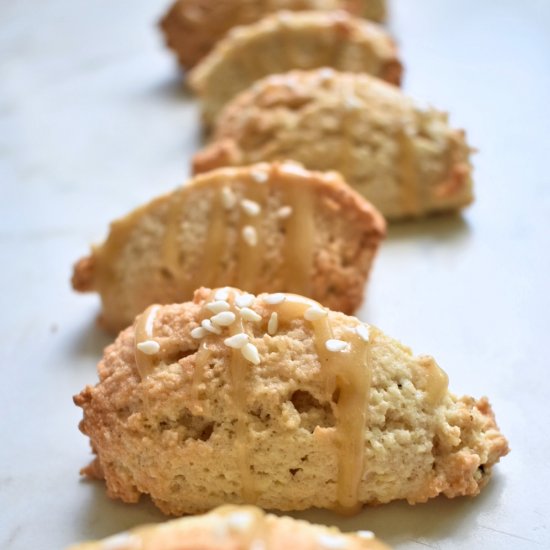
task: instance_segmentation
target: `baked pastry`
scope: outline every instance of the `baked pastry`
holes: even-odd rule
[[[194,290],[203,284],[212,286],[238,285],[252,292],[288,291],[306,294],[332,308],[352,313],[361,302],[370,267],[385,230],[385,222],[379,213],[344,182],[338,174],[311,172],[294,163],[287,162],[238,168],[226,168],[202,175],[172,193],[156,199],[112,224],[109,236],[104,244],[93,248],[91,255],[80,260],[75,267],[72,286],[78,291],[99,291],[103,306],[102,322],[108,330],[118,331],[132,323],[136,314],[152,303],[181,302],[192,298]]]
[[[267,550],[283,550],[289,548],[295,550],[390,550],[387,546],[377,539],[371,531],[360,531],[353,533],[342,533],[337,528],[318,525],[284,516],[280,517],[265,513],[256,507],[227,505],[220,507],[205,515],[172,520],[161,524],[145,526],[107,538],[102,541],[85,543],[74,546],[69,550],[226,550]]]
[[[398,219],[463,208],[473,200],[469,155],[471,151],[465,140],[465,132],[449,127],[447,115],[432,108],[422,108],[396,88],[366,75],[336,72],[327,68],[308,72],[296,71],[269,77],[257,83],[234,99],[225,109],[216,126],[212,143],[195,156],[193,163],[195,174],[218,167],[291,158],[311,169],[339,171],[347,182],[376,206],[387,218]]]
[[[108,496],[132,503],[147,493],[164,513],[176,515],[203,512],[224,503],[253,503],[265,509],[298,510],[314,507],[354,512],[363,504],[383,503],[398,499],[421,503],[441,493],[447,496],[476,495],[487,482],[494,464],[508,451],[507,442],[498,429],[487,399],[458,398],[447,390],[447,376],[430,356],[414,357],[410,349],[355,318],[328,310],[308,298],[281,293],[253,295],[229,288],[213,290],[201,288],[189,303],[150,307],[107,348],[98,368],[100,381],[95,387],[87,386],[74,400],[85,412],[79,428],[89,437],[97,458],[82,472],[106,481]]]
[[[395,44],[386,30],[375,24],[341,11],[329,12],[316,11],[304,12],[294,12],[282,11],[268,16],[253,24],[236,28],[227,35],[190,73],[190,86],[200,96],[203,119],[207,128],[212,124],[223,107],[229,100],[259,79],[273,73],[283,73],[292,69],[312,69],[326,66],[345,71],[371,74],[394,84],[399,84],[403,67],[398,59]]]
[[[301,11],[311,10],[330,11],[341,9],[356,15],[366,17],[372,20],[381,21],[386,17],[385,0],[227,0],[176,0],[171,6],[159,23],[164,34],[167,45],[175,52],[181,65],[186,69],[190,69],[208,53],[214,46],[231,28],[252,23],[266,15],[280,10]]]

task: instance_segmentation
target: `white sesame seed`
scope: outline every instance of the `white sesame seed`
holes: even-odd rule
[[[271,305],[276,305],[281,303],[285,301],[287,296],[283,293],[272,293],[274,294],[269,294],[264,297],[264,302]]]
[[[328,533],[319,535],[318,541],[322,547],[331,550],[338,550],[346,548],[349,546],[349,539],[341,535],[337,535]]]
[[[200,339],[207,335],[207,331],[201,326],[193,329],[190,334],[191,334],[192,338],[196,339]]]
[[[243,320],[255,322],[259,322],[262,319],[260,315],[251,309],[246,307],[245,307],[240,310],[240,313]]]
[[[268,332],[268,334],[272,335],[276,334],[276,333],[278,329],[278,315],[276,312],[272,312],[267,326]]]
[[[223,311],[211,317],[211,322],[219,326],[229,326],[236,321],[236,317],[234,312],[228,311]]]
[[[357,532],[357,536],[363,539],[370,540],[374,539],[375,537],[374,533],[372,531],[366,530],[361,530]]]
[[[286,219],[292,215],[293,210],[291,206],[286,205],[284,206],[283,206],[278,209],[276,214],[279,219]]]
[[[261,212],[261,208],[259,204],[256,202],[252,200],[248,199],[244,199],[242,200],[241,200],[240,204],[245,213],[249,215],[250,216],[256,216]]]
[[[241,349],[242,354],[247,360],[256,365],[260,364],[260,356],[256,346],[250,343],[246,343]]]
[[[321,81],[329,80],[330,79],[334,76],[334,72],[332,69],[328,68],[323,68],[317,72],[317,74]]]
[[[350,345],[346,342],[341,340],[335,339],[330,339],[325,342],[326,349],[332,352],[340,352],[346,350],[349,346]]]
[[[222,201],[224,208],[228,210],[234,207],[236,203],[237,199],[234,193],[230,187],[226,186],[222,188]]]
[[[268,549],[266,544],[263,540],[259,539],[255,539],[250,543],[249,550],[264,550]]]
[[[359,324],[361,325],[356,326],[355,330],[357,334],[363,341],[368,342],[370,337],[370,330],[368,326],[363,324]]]
[[[235,302],[236,306],[241,308],[244,307],[250,307],[253,303],[256,297],[252,294],[246,293],[241,295],[240,295],[235,298]]]
[[[310,175],[310,173],[300,165],[296,163],[285,163],[280,167],[280,171],[287,174],[299,176],[306,176],[306,177]]]
[[[243,532],[248,530],[253,524],[254,520],[253,516],[249,513],[245,512],[235,512],[228,516],[227,522],[230,528],[236,531]]]
[[[225,300],[216,300],[206,305],[206,308],[213,313],[219,313],[223,311],[226,311],[230,309],[230,307],[229,303]]]
[[[251,175],[252,179],[258,183],[264,183],[268,181],[269,177],[269,176],[264,170],[254,169],[252,170],[251,171]]]
[[[225,339],[224,342],[227,346],[236,349],[240,349],[248,342],[249,338],[248,334],[244,333],[238,333],[234,335]]]
[[[145,333],[152,338],[153,334],[154,322],[156,318],[156,316],[160,308],[159,304],[154,306],[149,309],[149,314],[146,320],[145,327]]]
[[[159,343],[153,340],[146,340],[137,344],[137,349],[147,355],[153,355],[157,353],[160,349]]]
[[[227,525],[224,524],[219,521],[215,521],[212,526],[212,533],[216,539],[221,540],[226,538],[228,534],[228,529]]]
[[[304,318],[309,321],[313,321],[318,320],[327,316],[327,311],[326,309],[316,305],[314,305],[306,310],[304,314]]]
[[[361,107],[361,103],[358,98],[353,94],[347,95],[344,101],[345,106],[349,109],[353,109]]]
[[[201,323],[202,327],[206,330],[210,332],[218,335],[221,334],[222,330],[219,326],[213,325],[210,319],[204,319]]]
[[[109,537],[101,543],[101,550],[136,550],[141,548],[141,539],[135,536],[125,532]]]
[[[229,295],[229,289],[225,288],[222,288],[217,290],[214,296],[215,300],[220,301],[225,301],[228,299]]]
[[[250,246],[256,246],[258,241],[256,229],[253,226],[247,225],[242,228],[242,236],[245,242]]]

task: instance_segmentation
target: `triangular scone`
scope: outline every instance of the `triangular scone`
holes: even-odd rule
[[[103,306],[102,322],[109,330],[117,331],[131,324],[136,314],[152,303],[169,303],[190,300],[195,289],[203,285],[215,286],[232,285],[254,292],[287,291],[305,294],[332,308],[351,313],[359,306],[372,261],[385,230],[384,220],[372,206],[346,184],[337,173],[310,172],[293,163],[287,162],[217,170],[200,176],[170,194],[156,199],[113,223],[106,242],[76,264],[73,279],[74,288],[81,291],[96,291],[100,293]]]
[[[222,503],[252,503],[266,509],[297,510],[315,507],[354,512],[364,503],[385,503],[399,498],[418,503],[443,493],[447,496],[476,495],[487,482],[494,464],[508,452],[507,442],[498,429],[487,399],[458,398],[447,390],[447,377],[430,356],[415,357],[408,348],[355,318],[324,309],[317,303],[300,296],[280,293],[255,296],[225,287],[217,290],[199,289],[193,301],[179,305],[151,306],[107,348],[98,368],[100,382],[83,390],[74,400],[85,412],[79,428],[89,436],[97,457],[83,473],[105,479],[109,496],[136,503],[141,494],[148,494],[163,512],[176,515],[206,511]]]
[[[161,524],[143,526],[110,537],[101,541],[85,543],[73,546],[69,550],[249,550],[390,550],[387,546],[377,539],[371,531],[361,531],[349,533],[343,533],[336,528],[315,524],[285,516],[281,517],[266,513],[256,507],[227,505],[219,507],[207,514],[168,521]]]
[[[160,22],[160,26],[164,33],[167,45],[175,52],[182,67],[190,69],[205,56],[228,31],[237,26],[251,24],[269,14],[280,10],[299,11],[315,10],[324,11],[345,10],[355,15],[378,21],[384,20],[385,14],[385,0],[176,0],[171,6]]]
[[[227,106],[217,123],[211,144],[194,157],[194,169],[196,173],[222,166],[247,164],[253,162],[291,158],[311,169],[324,170],[337,169],[351,185],[391,219],[419,216],[434,212],[455,210],[466,206],[473,200],[469,149],[463,131],[450,128],[446,114],[430,108],[422,108],[396,88],[369,76],[322,69],[308,72],[296,71],[266,78],[245,91]]]
[[[226,103],[257,80],[271,74],[284,72],[294,69],[313,69],[321,67],[332,67],[339,70],[371,74],[394,84],[399,84],[402,70],[394,43],[386,30],[375,24],[341,11],[331,12],[292,12],[284,11],[270,15],[255,23],[233,29],[190,73],[190,84],[201,98],[203,119],[207,127],[212,124]],[[294,108],[301,107],[298,102]]]

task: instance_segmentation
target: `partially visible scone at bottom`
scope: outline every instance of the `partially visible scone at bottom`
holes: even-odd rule
[[[466,206],[473,201],[470,156],[471,149],[466,142],[464,131],[451,128],[445,114],[432,108],[422,108],[397,88],[364,74],[342,73],[327,69],[312,71],[294,71],[261,80],[230,102],[219,117],[211,144],[194,156],[194,171],[198,173],[218,167],[291,158],[314,170],[337,170],[351,186],[369,200],[389,219],[415,217],[437,212],[456,211]]]
[[[284,516],[280,517],[265,513],[258,508],[251,506],[235,506],[227,505],[218,508],[205,515],[172,520],[161,524],[144,526],[112,536],[101,541],[85,543],[73,546],[68,550],[262,550],[389,550],[389,547],[376,538],[372,532],[367,530],[344,534],[334,527],[314,524]]]
[[[298,11],[315,10],[322,11],[345,10],[356,15],[379,21],[385,19],[385,0],[176,0],[171,6],[160,22],[168,46],[174,50],[181,65],[187,69],[191,68],[206,55],[225,34],[233,27],[252,23],[271,13],[281,10]]]
[[[80,260],[74,268],[73,285],[78,291],[99,291],[103,303],[102,323],[110,330],[117,331],[131,324],[135,316],[152,303],[182,302],[192,298],[194,290],[203,285],[213,286],[232,285],[254,292],[290,291],[307,295],[330,307],[351,313],[360,305],[372,261],[385,231],[385,220],[372,206],[346,184],[337,173],[310,172],[293,163],[287,162],[217,170],[200,176],[170,194],[156,199],[112,224],[109,236],[104,244],[93,248],[91,255]]]
[[[193,69],[189,76],[191,88],[196,91],[201,101],[202,118],[208,128],[213,124],[225,104],[256,81],[271,74],[283,73],[295,69],[312,69],[327,67],[357,73],[367,73],[396,85],[401,84],[402,66],[394,43],[387,30],[380,26],[343,11],[326,12],[322,11],[295,12],[281,11],[267,16],[256,23],[235,28]],[[294,108],[301,107],[298,99]]]
[[[193,301],[179,305],[151,306],[107,348],[98,368],[99,384],[86,387],[74,400],[84,413],[80,428],[89,437],[97,458],[82,472],[106,481],[108,496],[132,503],[147,493],[164,513],[176,515],[206,511],[224,503],[257,505],[265,509],[300,510],[312,507],[333,509],[347,513],[355,512],[364,504],[384,503],[400,498],[416,504],[441,494],[451,497],[477,494],[489,479],[493,465],[508,452],[507,442],[499,431],[487,398],[457,397],[447,390],[447,377],[431,356],[414,356],[410,349],[356,318],[328,310],[310,299],[286,293],[254,295],[230,288],[197,290]]]

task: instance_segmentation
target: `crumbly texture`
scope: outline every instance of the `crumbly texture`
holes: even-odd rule
[[[232,351],[224,342],[227,334],[209,334],[199,342],[190,332],[198,326],[212,292],[203,288],[196,292],[193,302],[161,307],[154,321],[153,335],[169,353],[163,355],[152,371],[142,379],[136,365],[134,328],[127,328],[107,350],[98,368],[100,382],[95,386],[87,386],[74,400],[84,410],[81,431],[89,437],[97,457],[83,473],[105,480],[109,496],[131,503],[148,493],[163,513],[177,515],[202,512],[224,503],[243,504],[243,455],[238,451],[245,445],[250,481],[255,487],[255,504],[265,509],[293,510],[336,507],[338,484],[338,393],[328,394],[324,376],[332,363],[321,363],[313,325],[300,316],[280,325],[272,337],[266,330],[270,309],[263,296],[258,296],[251,308],[261,316],[262,322],[247,324],[246,330],[260,355],[260,364],[248,366],[240,387],[235,389],[231,371]],[[429,382],[435,363],[429,356],[415,357],[408,348],[370,326],[370,367],[364,366],[363,376],[373,375],[367,397],[363,465],[359,478],[358,499],[363,504],[385,503],[400,498],[414,504],[442,494],[451,497],[477,494],[489,479],[493,465],[509,451],[506,440],[499,431],[487,399],[459,398],[445,390],[435,402],[431,396]],[[327,313],[335,338],[343,338],[360,323],[357,319],[335,312]],[[197,371],[199,347],[208,354],[206,363]],[[237,405],[235,395],[239,390],[243,402]]]
[[[228,31],[234,27],[254,23],[266,15],[280,10],[299,11],[317,10],[322,11],[345,10],[353,14],[377,21],[384,20],[386,13],[385,0],[218,0],[177,0],[171,6],[159,23],[165,37],[166,43],[174,52],[183,68],[190,69],[209,53],[218,41],[222,39]]]
[[[208,127],[214,123],[223,106],[231,99],[259,79],[271,74],[282,73],[294,69],[313,69],[323,67],[332,67],[338,70],[370,74],[394,84],[400,84],[402,69],[393,40],[383,27],[341,11],[325,12],[294,12],[282,11],[268,16],[253,24],[233,29],[190,73],[190,84],[200,97],[204,123]]]
[[[132,323],[135,316],[152,303],[168,303],[189,300],[198,286],[241,286],[254,293],[284,291],[303,293],[331,308],[350,313],[360,305],[373,259],[385,232],[385,220],[372,206],[346,184],[338,174],[311,172],[289,162],[217,170],[200,176],[171,194],[158,198],[112,224],[108,239],[103,245],[94,247],[91,255],[80,260],[75,266],[72,284],[77,291],[99,291],[103,305],[102,324],[109,330],[118,331]],[[240,203],[245,198],[256,200],[262,211],[255,217],[246,215]],[[243,228],[250,224],[255,226],[258,244],[249,247],[244,241]],[[221,194],[229,189],[235,203],[227,209],[219,205]],[[299,270],[293,257],[300,254],[311,257]],[[281,208],[291,205],[292,212],[285,220],[279,216]]]
[[[370,201],[389,219],[417,217],[432,213],[452,211],[465,207],[473,201],[470,156],[471,149],[466,142],[464,131],[451,128],[446,114],[431,108],[422,108],[396,88],[366,75],[336,72],[329,69],[312,71],[296,71],[266,78],[238,96],[226,107],[216,126],[212,143],[195,155],[193,163],[195,174],[221,166],[247,164],[253,162],[292,158],[310,169],[339,171],[350,185]]]
[[[144,526],[108,538],[101,541],[84,543],[74,546],[68,550],[115,550],[141,550],[235,550],[246,549],[259,550],[267,548],[271,550],[287,550],[291,548],[297,550],[390,550],[387,546],[377,539],[370,532],[342,533],[337,528],[318,525],[284,516],[280,517],[265,513],[258,508],[251,506],[234,506],[228,505],[220,507],[205,515],[172,520],[159,525]]]

